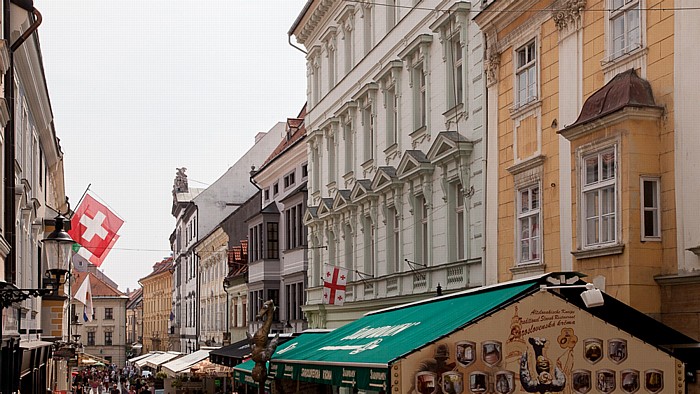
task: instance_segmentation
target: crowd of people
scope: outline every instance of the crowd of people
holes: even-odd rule
[[[147,378],[140,375],[136,369],[129,366],[122,368],[118,368],[113,364],[102,367],[89,367],[80,371],[73,377],[72,388],[72,392],[78,394],[155,394],[155,381],[152,375]]]

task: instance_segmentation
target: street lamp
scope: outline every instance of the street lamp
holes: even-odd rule
[[[66,282],[66,273],[68,273],[72,254],[72,247],[75,242],[64,229],[64,221],[67,219],[60,214],[55,217],[55,228],[42,242],[46,251],[47,270],[45,283],[53,288],[55,293],[53,295],[59,297],[58,290]]]
[[[43,288],[17,288],[14,284],[5,282],[0,279],[0,337],[3,333],[3,310],[10,307],[15,303],[21,302],[33,297],[46,296],[51,295],[61,298],[65,298],[59,295],[59,288],[64,284],[70,261],[70,255],[71,247],[74,242],[64,230],[64,222],[65,218],[59,214],[55,219],[55,230],[46,238],[42,241],[45,245],[47,265],[46,279]],[[7,362],[4,355],[0,355],[0,370],[4,370],[8,368],[13,368],[12,362]],[[16,388],[12,385],[0,384],[0,391],[5,391],[5,388]],[[11,372],[9,376],[13,376]]]

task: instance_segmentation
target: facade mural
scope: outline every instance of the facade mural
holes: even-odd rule
[[[683,371],[682,365],[669,355],[643,342],[548,293],[538,293],[515,304],[506,309],[415,353],[399,364],[401,372],[403,392],[424,394],[539,393],[585,394],[590,393],[683,393],[684,389],[673,385],[677,375],[682,379]]]

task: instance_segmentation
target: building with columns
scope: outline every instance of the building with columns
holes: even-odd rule
[[[200,329],[199,346],[209,346],[222,345],[226,331],[226,320],[227,298],[222,281],[228,274],[228,236],[220,225],[214,228],[209,234],[204,235],[194,248],[196,254],[199,258],[200,291],[199,296]]]

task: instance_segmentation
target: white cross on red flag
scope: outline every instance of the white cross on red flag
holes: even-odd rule
[[[89,194],[86,194],[84,198],[76,210],[71,220],[71,229],[67,232],[73,239],[90,253],[96,259],[88,259],[93,262],[99,261],[98,267],[102,262],[118,237],[117,233],[124,221]]]
[[[345,300],[345,293],[347,280],[348,270],[343,268],[327,264],[324,264],[324,271],[323,278],[324,282],[323,297],[323,304],[330,304],[342,306]]]

